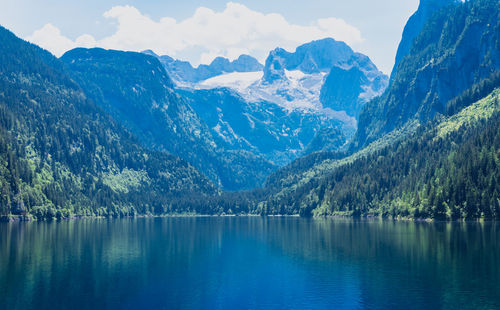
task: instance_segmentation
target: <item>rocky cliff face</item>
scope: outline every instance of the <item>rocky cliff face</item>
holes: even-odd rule
[[[391,86],[382,97],[367,104],[360,117],[358,130],[354,146],[359,148],[413,119],[425,122],[433,119],[436,114],[441,114],[445,112],[448,101],[459,95],[474,84],[500,70],[500,3],[496,0],[474,0],[452,5],[436,12],[427,22],[413,41],[408,55],[400,60],[392,79]],[[423,1],[421,7],[434,2]],[[409,41],[412,35],[408,38],[403,38],[404,43]]]
[[[336,41],[333,39],[329,38],[312,42],[298,47],[294,53],[287,52],[285,49],[277,48],[269,53],[264,70],[264,81],[270,83],[277,79],[283,78],[285,70],[291,71],[298,70],[306,74],[320,73],[321,72],[328,73],[332,67],[341,65],[349,60],[354,54],[351,48],[343,42]]]
[[[402,39],[399,45],[391,78],[392,79],[399,64],[404,57],[409,54],[414,40],[419,35],[427,21],[437,12],[447,6],[457,3],[458,0],[422,0],[417,11],[411,16],[406,25],[403,32]]]
[[[376,67],[367,56],[355,52],[346,44],[330,38],[311,42],[298,47],[295,52],[291,53],[279,48],[272,51],[267,59],[262,80],[259,86],[262,90],[268,89],[277,98],[281,97],[284,102],[292,102],[301,100],[310,102],[312,107],[321,109],[328,108],[335,111],[344,111],[349,117],[357,117],[363,105],[371,99],[383,92],[388,83],[387,77],[381,72]],[[297,83],[293,83],[293,77],[297,75],[289,72],[298,72],[302,75]],[[300,107],[304,104],[295,104]]]
[[[329,108],[336,111],[345,111],[347,115],[357,118],[364,105],[373,98],[382,94],[388,84],[388,78],[378,70],[374,64],[366,56],[359,54],[355,54],[342,66],[333,66],[326,78],[321,89],[320,100],[324,108]]]

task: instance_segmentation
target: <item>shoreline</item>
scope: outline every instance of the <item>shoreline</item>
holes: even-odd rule
[[[195,214],[188,213],[184,214],[147,215],[140,215],[117,217],[95,216],[76,216],[48,219],[37,219],[30,215],[14,215],[0,216],[0,223],[20,223],[43,222],[59,222],[81,220],[117,220],[121,219],[158,218],[222,218],[245,217],[283,218],[300,218],[317,220],[326,219],[334,220],[337,219],[349,220],[368,221],[386,221],[403,222],[426,223],[467,223],[476,222],[480,223],[489,222],[500,222],[498,219],[486,219],[482,218],[472,219],[444,220],[439,220],[427,218],[396,218],[372,216],[365,216],[357,217],[342,215],[316,216],[306,217],[302,217],[298,214],[294,215],[289,215],[271,214],[267,215],[253,214],[222,214],[218,215],[200,214]]]

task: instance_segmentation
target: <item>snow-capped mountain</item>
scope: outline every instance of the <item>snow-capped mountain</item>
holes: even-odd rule
[[[243,55],[233,61],[221,57],[217,58],[209,65],[201,65],[195,69],[187,62],[176,60],[168,56],[158,56],[149,51],[145,53],[158,57],[177,86],[179,93],[189,101],[190,105],[208,125],[214,135],[219,137],[228,149],[244,149],[255,153],[279,165],[283,165],[305,153],[325,149],[339,149],[354,133],[357,126],[357,117],[364,104],[384,91],[388,83],[388,77],[378,70],[367,56],[354,52],[347,44],[331,39],[325,39],[308,43],[300,46],[293,52],[278,48],[270,52],[264,66],[251,56]]]
[[[322,107],[320,103],[320,92],[326,73],[321,73],[306,74],[299,70],[295,70],[291,71],[285,70],[283,78],[270,83],[264,80],[264,71],[243,73],[233,73],[217,76],[203,81],[197,85],[200,88],[215,88],[226,87],[236,90],[242,97],[251,102],[266,101],[272,102],[282,107],[291,111],[298,109],[320,110]]]
[[[344,111],[351,117],[356,117],[364,104],[375,96],[380,95],[387,86],[388,79],[370,60],[367,56],[354,52],[347,44],[329,38],[308,43],[298,47],[295,52],[291,53],[279,48],[272,51],[266,61],[263,77],[258,88],[266,89],[274,95],[282,98],[282,102],[293,108],[304,107],[304,100],[307,107],[321,111],[327,109],[339,112]]]
[[[298,47],[295,52],[289,52],[280,48],[271,51],[264,66],[251,56],[243,55],[233,62],[221,57],[216,58],[210,65],[201,65],[197,68],[193,68],[189,63],[175,60],[167,56],[159,57],[175,82],[181,87],[204,89],[226,87],[235,90],[245,99],[251,102],[268,101],[276,104],[290,111],[300,109],[335,115],[344,121],[357,117],[363,105],[374,97],[380,95],[388,85],[388,77],[378,70],[367,56],[355,52],[345,43],[329,38],[308,43]]]

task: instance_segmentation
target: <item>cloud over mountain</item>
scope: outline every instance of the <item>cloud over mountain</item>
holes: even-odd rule
[[[284,16],[275,13],[267,14],[252,10],[239,3],[229,2],[223,11],[218,12],[205,7],[198,8],[191,17],[180,21],[170,17],[153,20],[132,6],[116,6],[104,13],[104,17],[116,23],[116,30],[113,34],[98,40],[89,34],[84,34],[73,40],[64,36],[56,26],[48,24],[36,31],[26,39],[47,49],[59,56],[67,50],[76,47],[92,47],[97,46],[105,48],[137,51],[151,49],[160,54],[166,54],[180,58],[186,58],[194,63],[208,63],[217,56],[222,56],[234,59],[243,53],[255,55],[262,62],[269,51],[277,46],[292,50],[301,44],[316,39],[331,37],[355,46],[363,41],[362,35],[358,29],[341,19],[333,18],[326,18],[313,21],[308,25],[297,25],[286,20]]]

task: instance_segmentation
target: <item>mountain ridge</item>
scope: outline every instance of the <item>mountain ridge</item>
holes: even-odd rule
[[[422,122],[430,121],[437,115],[446,113],[446,102],[458,96],[472,85],[500,70],[500,5],[497,1],[479,0],[456,3],[445,10],[438,10],[425,25],[422,31],[414,40],[409,55],[403,58],[397,68],[390,86],[383,95],[367,104],[360,115],[358,131],[354,139],[353,148],[359,149],[394,129],[402,126],[408,121],[415,118]]]
[[[184,195],[216,195],[219,191],[210,181],[185,161],[177,157],[143,148],[136,138],[90,100],[75,81],[67,74],[64,64],[48,52],[15,36],[12,32],[0,27],[0,137],[0,177],[1,191],[0,208],[2,216],[30,214],[39,219],[66,218],[73,216],[133,216],[137,213],[146,214],[180,210],[176,206]]]
[[[175,80],[178,85],[184,85],[187,83],[196,83],[225,73],[240,72],[253,72],[262,70],[263,65],[259,63],[257,59],[249,55],[242,54],[236,59],[232,61],[223,57],[216,57],[209,65],[202,64],[197,67],[193,67],[190,62],[175,59],[167,55],[159,56],[151,50],[146,50],[141,53],[158,58],[165,68],[171,77]]]
[[[177,93],[166,71],[157,58],[139,53],[97,49],[73,49],[60,58],[68,67],[74,79],[80,83],[88,95],[99,105],[132,132],[139,137],[142,143],[153,149],[169,152],[186,160],[206,175],[216,184],[227,190],[249,189],[260,185],[275,166],[256,155],[242,150],[226,150],[217,137],[213,136],[204,122],[190,106],[182,96]],[[254,169],[257,165],[260,169]]]
[[[352,147],[345,152],[318,152],[299,159],[274,173],[265,184],[270,196],[258,204],[260,212],[267,214],[294,214],[324,216],[332,215],[349,216],[374,216],[398,218],[425,218],[445,220],[500,217],[500,210],[498,180],[500,176],[497,152],[499,144],[500,87],[499,48],[500,2],[493,0],[472,0],[450,6],[445,10],[437,10],[415,38],[409,55],[403,58],[395,70],[395,77],[384,94],[368,103],[362,110],[359,127]],[[381,126],[367,139],[362,139],[369,123]],[[450,92],[442,92],[447,87]]]

